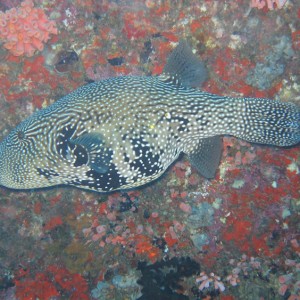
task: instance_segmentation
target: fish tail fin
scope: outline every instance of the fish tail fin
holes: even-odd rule
[[[234,135],[250,142],[280,146],[291,146],[300,142],[300,107],[292,103],[286,103],[268,99],[254,98],[246,98],[240,99],[242,103],[239,107],[240,111],[236,118],[236,124],[238,124]]]

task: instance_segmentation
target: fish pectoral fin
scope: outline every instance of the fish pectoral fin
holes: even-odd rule
[[[196,168],[201,175],[209,179],[214,178],[217,169],[219,165],[220,160],[222,151],[222,140],[220,136],[216,136],[208,138],[201,139],[199,144],[197,148],[192,153],[188,153],[188,156],[191,162],[192,166]]]
[[[208,73],[206,68],[203,62],[199,60],[197,56],[193,53],[187,42],[185,40],[181,40],[178,45],[173,51],[170,55],[164,68],[163,73],[161,77],[163,81],[171,81],[175,84],[184,86],[185,87],[197,87],[201,86],[206,79]]]
[[[87,133],[69,141],[73,144],[82,147],[87,154],[88,158],[87,165],[91,167],[95,171],[98,173],[105,173],[108,171],[110,163],[112,159],[112,150],[107,147],[104,140],[103,136],[99,133]]]

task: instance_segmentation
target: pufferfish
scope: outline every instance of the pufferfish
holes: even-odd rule
[[[291,146],[300,142],[300,107],[294,104],[259,98],[234,98],[212,94],[196,89],[206,78],[206,67],[193,53],[185,41],[181,41],[171,54],[161,76],[123,76],[95,82],[79,88],[48,107],[38,111],[18,125],[0,144],[0,185],[14,189],[31,189],[62,185],[70,185],[85,189],[104,192],[134,188],[150,182],[160,177],[182,152],[187,155],[192,165],[206,178],[213,178],[220,162],[223,135],[230,135],[254,143],[282,146]]]

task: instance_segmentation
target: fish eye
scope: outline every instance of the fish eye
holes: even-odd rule
[[[22,131],[18,131],[17,133],[17,137],[19,140],[23,140],[25,137],[25,133]]]

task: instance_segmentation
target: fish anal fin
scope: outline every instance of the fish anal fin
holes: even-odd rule
[[[222,140],[220,136],[211,137],[207,138],[201,140],[197,148],[192,153],[188,153],[188,156],[191,162],[192,166],[196,168],[199,173],[206,178],[210,179],[214,177],[220,161],[222,150]]]

